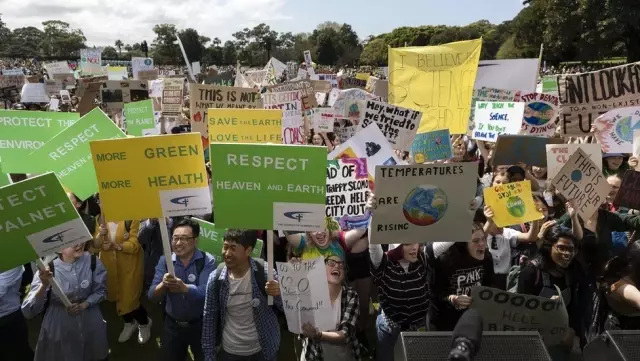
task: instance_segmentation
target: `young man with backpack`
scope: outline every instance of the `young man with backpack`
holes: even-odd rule
[[[256,243],[257,231],[230,229],[225,232],[222,252],[224,263],[208,278],[202,335],[202,345],[206,361],[275,361],[280,342],[280,328],[275,311],[268,304],[268,296],[274,296],[274,305],[282,311],[282,302],[277,274],[274,268],[274,281],[267,281],[267,265],[263,260],[251,258],[251,253]]]
[[[208,277],[216,268],[215,258],[211,254],[197,250],[197,245],[200,228],[199,224],[188,217],[177,222],[173,229],[171,244],[173,252],[172,259],[175,271],[175,276],[168,273],[165,258],[161,255],[155,270],[155,275],[148,293],[149,300],[164,301],[165,320],[161,339],[164,361],[185,361],[189,346],[194,356],[196,361],[200,361],[204,359],[201,343],[202,319],[202,311],[204,304]]]

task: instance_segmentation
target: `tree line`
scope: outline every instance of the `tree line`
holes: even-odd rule
[[[399,27],[390,32],[361,39],[351,25],[325,21],[309,33],[278,32],[266,24],[260,24],[251,29],[247,28],[232,34],[232,39],[222,42],[218,37],[210,38],[191,28],[178,30],[173,24],[159,24],[154,26],[155,37],[149,47],[149,54],[157,64],[182,64],[181,51],[175,41],[178,35],[190,61],[199,61],[205,64],[234,65],[238,62],[248,66],[263,66],[272,56],[282,61],[302,61],[303,50],[311,50],[315,63],[326,65],[347,66],[365,65],[382,66],[387,64],[388,47],[437,45],[455,41],[483,38],[481,59],[533,58],[539,55],[540,45],[544,44],[544,58],[549,65],[567,61],[591,61],[622,57],[631,62],[640,60],[640,1],[616,0],[525,0],[523,9],[511,20],[496,24],[482,20],[463,26],[427,25],[415,27]],[[80,49],[90,46],[81,29],[72,29],[68,23],[57,20],[44,21],[42,28],[26,27],[9,30],[0,18],[0,57],[78,59]],[[113,45],[104,47],[103,59],[119,59],[128,60],[136,56],[144,56],[141,43],[127,44],[116,38]]]

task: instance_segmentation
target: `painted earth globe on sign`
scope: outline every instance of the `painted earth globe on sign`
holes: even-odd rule
[[[406,219],[411,223],[418,226],[427,226],[435,223],[444,217],[448,207],[448,202],[446,193],[442,190],[432,185],[422,185],[413,189],[407,196],[403,205],[403,213]]]
[[[536,126],[542,126],[548,123],[552,119],[553,115],[553,110],[552,106],[544,102],[535,102],[533,103],[529,103],[525,109],[524,120],[529,124]]]
[[[633,116],[628,116],[621,120],[616,124],[616,133],[623,141],[628,142],[633,142],[633,130],[631,122]]]

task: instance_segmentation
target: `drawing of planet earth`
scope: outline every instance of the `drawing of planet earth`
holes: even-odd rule
[[[519,218],[523,217],[525,215],[526,211],[525,205],[523,200],[520,197],[516,196],[512,196],[514,197],[510,197],[507,201],[507,209],[508,213],[514,217]]]
[[[441,189],[432,185],[420,185],[412,190],[407,196],[403,204],[403,213],[406,219],[411,223],[418,226],[428,226],[433,224],[443,218],[446,213],[448,206],[447,194]]]
[[[524,116],[525,122],[534,126],[542,126],[546,124],[551,121],[554,113],[552,106],[544,102],[534,102],[527,104]]]
[[[616,127],[616,132],[619,138],[626,142],[633,142],[633,129],[631,124],[632,116],[628,116],[617,122]]]

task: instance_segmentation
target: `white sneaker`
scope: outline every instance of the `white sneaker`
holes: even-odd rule
[[[138,338],[138,343],[140,344],[144,344],[149,340],[151,336],[151,331],[152,321],[149,317],[148,320],[148,324],[146,325],[139,325],[138,327],[139,331]]]
[[[138,325],[137,321],[134,320],[133,322],[124,324],[124,328],[119,336],[118,341],[119,343],[123,343],[129,340],[133,334]]]

